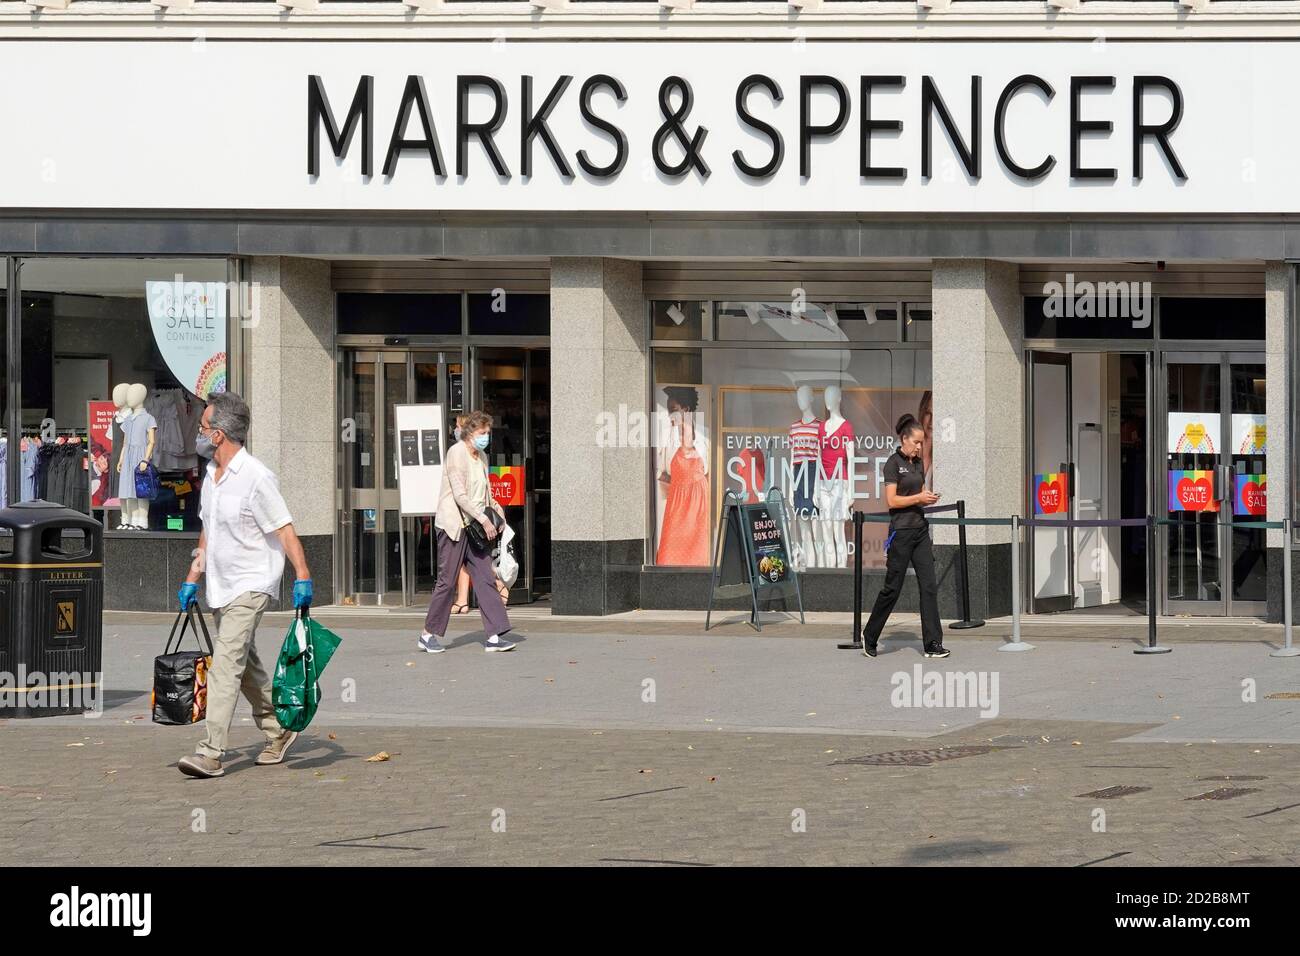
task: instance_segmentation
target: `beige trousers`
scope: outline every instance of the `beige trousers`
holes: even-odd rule
[[[208,675],[206,723],[207,735],[197,748],[197,753],[220,760],[226,749],[236,704],[241,690],[250,703],[256,725],[272,741],[279,739],[285,732],[276,718],[272,698],[272,676],[262,664],[254,643],[256,628],[270,601],[270,596],[262,593],[245,592],[215,613],[218,630],[215,642],[213,663]]]

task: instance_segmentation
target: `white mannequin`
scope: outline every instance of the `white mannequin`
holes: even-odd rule
[[[120,522],[117,530],[143,530],[148,528],[150,500],[122,496]],[[128,385],[120,385],[114,388],[115,401],[120,389],[125,389],[127,412],[119,413],[124,426],[131,420],[144,413],[144,403],[148,394],[147,386],[139,383]],[[131,462],[124,461],[130,448],[130,441],[124,441],[122,449],[116,451],[118,461],[115,473],[120,476],[124,468],[142,471],[147,470],[147,463],[151,461],[155,446],[157,427],[149,427],[147,433],[147,445],[142,458]]]
[[[790,501],[794,532],[795,542],[800,549],[805,567],[821,566],[814,544],[814,523],[810,514],[800,514],[800,510],[795,501],[796,488],[792,487],[790,491]],[[800,413],[800,421],[807,424],[818,421],[812,409],[813,391],[810,386],[800,386],[796,391],[796,400]],[[799,474],[795,474],[795,485]],[[815,462],[810,466],[815,468]]]
[[[115,418],[120,422],[126,414],[127,398],[129,387],[128,383],[120,383],[113,388],[112,395],[112,400],[116,408]]]
[[[848,473],[849,464],[846,459],[844,472],[837,479],[833,473],[818,478],[818,513],[815,530],[819,556],[825,557],[821,566],[847,568],[846,508],[851,498],[851,477]],[[841,412],[842,392],[839,386],[831,385],[825,389],[824,396],[827,412],[825,431],[828,441],[845,422]],[[830,489],[837,485],[844,491],[839,497],[829,494]]]

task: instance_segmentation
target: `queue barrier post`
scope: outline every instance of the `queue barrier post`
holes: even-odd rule
[[[998,647],[998,651],[1016,652],[1032,650],[1034,646],[1021,640],[1021,623],[1020,600],[1021,591],[1020,572],[1020,517],[1014,514],[1011,518],[1012,633],[1011,642],[1004,643]]]
[[[1156,520],[1154,515],[1147,514],[1147,594],[1148,646],[1136,648],[1133,653],[1142,655],[1171,653],[1172,648],[1158,645],[1157,640],[1157,589],[1156,530]]]
[[[1292,556],[1291,552],[1292,532],[1292,519],[1288,517],[1282,523],[1284,535],[1283,548],[1283,612],[1284,646],[1270,652],[1270,656],[1279,658],[1300,656],[1300,648],[1293,647],[1292,620]]]
[[[853,630],[851,642],[837,644],[838,649],[862,649],[862,571],[863,532],[865,517],[862,511],[855,510],[853,514],[854,537]]]
[[[957,512],[959,545],[958,562],[960,577],[960,592],[962,619],[948,624],[949,629],[971,629],[984,626],[984,619],[972,620],[970,608],[969,571],[968,566],[965,503],[962,499],[956,503]]]

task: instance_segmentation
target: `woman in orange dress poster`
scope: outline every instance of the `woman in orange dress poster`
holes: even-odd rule
[[[665,503],[658,541],[656,564],[663,565],[707,566],[709,562],[708,524],[707,442],[697,434],[696,417],[699,401],[698,389],[688,386],[666,386],[663,390],[666,396],[671,428],[668,445],[663,454],[669,461],[659,475],[660,493]]]

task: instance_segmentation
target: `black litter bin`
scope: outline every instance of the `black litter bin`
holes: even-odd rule
[[[0,717],[35,717],[74,714],[102,710],[102,590],[103,530],[100,523],[79,512],[45,501],[30,501],[0,511]]]

